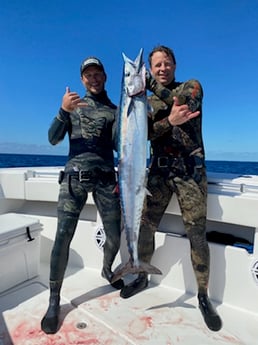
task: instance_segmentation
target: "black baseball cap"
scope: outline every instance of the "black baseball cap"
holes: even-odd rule
[[[87,67],[92,66],[96,66],[98,67],[105,73],[104,67],[101,61],[97,58],[93,56],[91,56],[87,58],[82,62],[80,69],[81,76],[82,74]]]

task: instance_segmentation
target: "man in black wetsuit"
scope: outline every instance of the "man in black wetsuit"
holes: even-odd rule
[[[114,192],[116,184],[113,153],[114,145],[114,128],[116,107],[108,98],[105,88],[105,84],[107,77],[103,65],[100,60],[95,57],[88,57],[82,64],[80,69],[81,79],[88,93],[82,100],[76,92],[72,92],[67,88],[62,101],[61,107],[49,130],[49,140],[52,145],[58,144],[68,134],[70,147],[68,159],[65,168],[60,177],[60,190],[57,210],[58,214],[57,232],[51,256],[50,273],[50,296],[48,309],[41,322],[41,327],[44,332],[50,334],[56,333],[58,329],[60,302],[60,292],[68,260],[70,244],[75,232],[79,217],[88,197],[88,192],[92,193],[95,203],[102,220],[106,236],[104,247],[104,254],[102,276],[110,282],[113,276],[112,265],[120,246],[120,231],[121,221],[119,195]],[[115,288],[120,289],[124,286],[123,279],[111,284]]]

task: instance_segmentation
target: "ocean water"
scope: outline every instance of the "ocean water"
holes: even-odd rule
[[[0,154],[0,168],[13,167],[29,167],[52,166],[61,166],[65,165],[67,158],[66,156],[56,155],[52,155],[18,154]],[[206,160],[207,171],[212,172],[230,173],[234,174],[247,175],[258,175],[258,162],[234,161],[214,161]]]

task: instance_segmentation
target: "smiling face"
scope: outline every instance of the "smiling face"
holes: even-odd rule
[[[151,58],[151,67],[150,65],[151,72],[154,78],[163,85],[166,86],[170,84],[174,79],[175,77],[175,73],[176,65],[173,60],[173,58],[169,55],[162,51],[158,51],[154,52]]]
[[[93,94],[98,94],[104,90],[104,88],[106,80],[106,76],[102,69],[96,66],[93,65],[88,67],[83,71],[81,78],[83,84],[87,90]]]

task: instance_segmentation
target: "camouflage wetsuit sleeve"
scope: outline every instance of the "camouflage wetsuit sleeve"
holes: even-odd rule
[[[203,153],[204,150],[202,136],[202,106],[203,92],[201,84],[196,80],[192,79],[183,83],[175,82],[170,85],[171,89],[166,88],[160,84],[156,83],[153,90],[156,94],[150,96],[149,101],[153,111],[149,113],[148,124],[148,134],[151,141],[154,152],[165,153],[165,147],[173,147],[181,151],[183,155],[188,155],[199,147]],[[173,99],[174,95],[178,97],[182,104],[187,104],[191,111],[200,111],[200,115],[184,124],[177,126],[171,126],[168,119],[173,103]]]
[[[152,82],[150,89],[158,98],[165,102],[168,106],[172,106],[174,101],[172,97],[177,97],[179,101],[179,104],[187,104],[189,108],[192,112],[196,111],[202,105],[203,91],[201,85],[198,80],[192,79],[182,83],[175,83],[175,88],[171,89],[171,90],[165,87],[161,84],[156,81]]]
[[[65,111],[61,108],[60,109],[58,115],[55,117],[49,129],[48,133],[48,137],[49,141],[52,145],[56,145],[57,144],[64,139],[65,136],[71,125],[70,120],[70,113]]]

